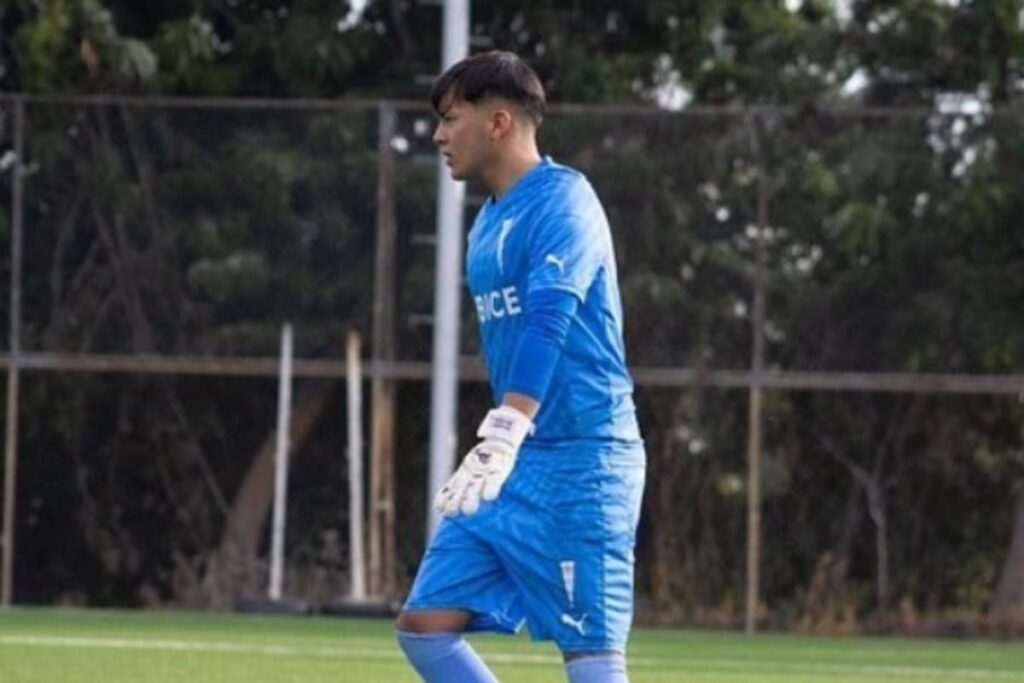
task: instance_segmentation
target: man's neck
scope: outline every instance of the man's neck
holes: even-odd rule
[[[483,179],[488,188],[497,200],[542,159],[535,145],[503,158],[501,163],[493,168]]]

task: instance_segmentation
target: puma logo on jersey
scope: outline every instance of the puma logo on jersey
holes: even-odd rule
[[[565,625],[570,627],[577,631],[581,636],[585,636],[584,627],[584,622],[587,615],[585,612],[578,620],[566,613],[562,613],[561,618],[561,622]]]
[[[502,222],[497,242],[497,246],[496,253],[499,272],[503,274],[503,257],[505,241],[509,233],[514,226],[514,219],[508,218]]]
[[[550,253],[545,256],[545,263],[550,263],[557,267],[560,273],[560,274],[564,275],[565,269],[564,261],[555,255]]]
[[[485,323],[492,320],[506,317],[519,315],[522,311],[521,303],[515,285],[490,291],[473,297],[480,322]]]

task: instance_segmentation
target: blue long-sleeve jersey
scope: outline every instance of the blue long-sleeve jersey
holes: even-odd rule
[[[633,383],[627,371],[622,333],[622,311],[613,246],[607,219],[594,189],[582,174],[545,157],[500,197],[487,199],[477,216],[468,238],[467,277],[477,312],[483,351],[496,404],[508,390],[517,390],[511,369],[532,304],[545,298],[542,292],[560,291],[578,298],[578,303],[544,396],[534,396],[541,404],[532,441],[538,445],[582,439],[639,440],[632,395]]]

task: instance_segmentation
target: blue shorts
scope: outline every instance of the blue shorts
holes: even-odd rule
[[[483,504],[476,515],[444,518],[429,543],[404,610],[458,609],[473,613],[470,630],[514,633],[525,623],[534,640],[554,640],[562,651],[624,650],[633,614],[633,552],[645,474],[645,457],[642,443],[579,442],[554,449],[524,446],[497,500]]]

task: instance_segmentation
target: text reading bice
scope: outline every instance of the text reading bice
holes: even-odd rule
[[[522,311],[519,295],[515,286],[508,286],[503,288],[493,290],[474,296],[475,303],[480,321],[484,323],[509,316],[519,315]]]

